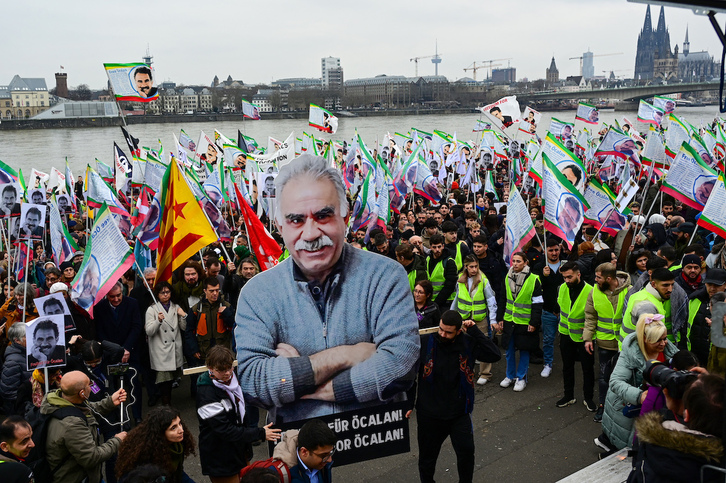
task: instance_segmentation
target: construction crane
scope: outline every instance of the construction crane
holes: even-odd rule
[[[484,65],[477,65],[477,62],[473,62],[471,65],[466,68],[462,69],[466,72],[470,70],[473,71],[473,80],[476,81],[477,79],[477,70],[484,68],[486,68],[490,69],[493,67],[498,67],[502,65],[500,64],[491,64],[491,62],[488,66]]]
[[[422,56],[415,57],[410,59],[410,61],[415,62],[415,76],[418,77],[418,61],[421,59],[434,58],[438,58],[438,57],[437,53],[436,55]]]
[[[576,57],[570,57],[569,60],[579,59],[580,67],[580,76],[584,75],[583,74],[583,56],[578,56]],[[619,53],[615,53],[601,54],[594,55],[591,57],[599,57],[606,56],[621,55],[624,53],[620,52]]]

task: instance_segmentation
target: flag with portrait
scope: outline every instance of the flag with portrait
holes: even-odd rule
[[[549,159],[547,154],[543,154],[543,187],[544,221],[545,229],[565,241],[571,250],[573,246],[575,238],[584,220],[584,211],[590,207],[587,201],[570,181]]]
[[[104,63],[104,67],[106,71],[116,101],[150,102],[158,99],[159,95],[158,90],[154,85],[154,73],[152,68],[148,65],[144,63]]]

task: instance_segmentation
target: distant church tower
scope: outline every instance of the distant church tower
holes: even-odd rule
[[[554,57],[553,55],[549,68],[546,69],[546,80],[547,84],[551,84],[555,83],[559,81],[559,72],[556,66]]]
[[[654,31],[652,27],[650,4],[648,5],[643,27],[638,37],[634,76],[634,80],[652,80],[656,75],[655,62],[660,59],[661,63],[678,58],[671,52],[669,32],[666,26],[664,9],[661,5],[657,27]],[[668,70],[661,67],[660,71]]]
[[[683,52],[684,57],[687,57],[690,51],[690,44],[688,36],[688,26],[686,32],[685,36],[685,40],[683,44]]]

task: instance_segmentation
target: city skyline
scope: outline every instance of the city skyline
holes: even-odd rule
[[[0,84],[6,84],[16,73],[24,77],[44,77],[51,89],[54,85],[54,74],[63,65],[70,87],[85,83],[95,90],[107,86],[102,62],[140,62],[148,46],[153,57],[157,83],[166,80],[188,85],[210,85],[215,74],[222,80],[229,75],[248,84],[267,84],[276,79],[294,77],[320,77],[320,59],[329,56],[340,58],[345,80],[386,74],[414,77],[415,66],[412,57],[433,55],[436,41],[442,60],[438,71],[452,81],[473,75],[463,70],[475,61],[511,57],[510,66],[517,69],[517,79],[542,79],[553,55],[562,78],[580,73],[578,57],[590,49],[595,55],[624,52],[620,55],[594,57],[595,76],[614,70],[617,77],[633,77],[637,39],[645,17],[646,5],[619,0],[534,2],[521,0],[473,6],[464,0],[448,2],[445,9],[430,0],[417,3],[416,8],[374,0],[364,5],[336,4],[334,12],[285,0],[246,6],[224,0],[216,10],[226,22],[239,16],[238,29],[219,23],[199,24],[200,15],[188,15],[198,4],[187,1],[150,3],[130,0],[123,5],[129,9],[129,15],[104,16],[87,0],[74,2],[72,11],[56,3],[40,0],[32,34],[8,38],[1,49],[5,60],[0,68]],[[682,45],[688,25],[691,51],[707,50],[717,59],[721,48],[707,17],[694,15],[690,10],[665,8],[665,15],[673,46]],[[434,75],[433,65],[428,58],[419,60],[418,75]],[[23,8],[14,3],[3,8],[9,19],[18,17]],[[138,14],[151,4],[160,12],[137,21]],[[484,68],[476,77],[481,80],[487,76]],[[726,15],[716,15],[722,23]]]

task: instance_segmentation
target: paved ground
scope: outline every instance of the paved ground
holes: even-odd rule
[[[504,376],[505,360],[493,365],[493,382],[477,389],[473,420],[475,432],[476,462],[474,481],[522,481],[553,482],[597,461],[598,451],[592,441],[600,432],[600,425],[592,421],[593,413],[588,412],[582,403],[581,386],[581,373],[577,373],[576,388],[577,404],[566,408],[556,408],[555,403],[562,395],[562,374],[557,353],[555,368],[549,379],[540,378],[541,365],[530,365],[530,382],[521,394],[499,387],[498,383]],[[418,482],[415,411],[411,421],[411,452],[338,468],[333,470],[335,481],[368,482]],[[173,391],[173,404],[181,410],[185,421],[197,436],[198,426],[194,405],[190,398],[187,377],[180,388]],[[448,439],[438,460],[436,479],[441,482],[458,482],[455,455]],[[198,458],[185,462],[185,470],[197,482],[209,481],[201,473]],[[265,446],[256,446],[255,459],[267,458]]]

